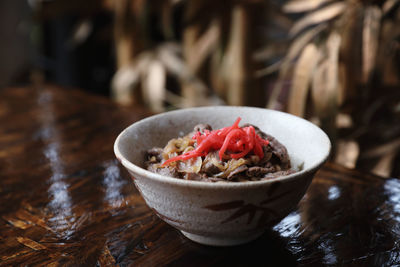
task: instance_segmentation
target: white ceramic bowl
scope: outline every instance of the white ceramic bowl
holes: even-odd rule
[[[115,141],[114,150],[116,156],[131,175],[135,185],[150,208],[163,220],[179,230],[187,237],[192,240],[203,244],[219,246],[235,245],[245,243],[258,237],[269,227],[278,222],[294,209],[305,193],[315,173],[327,159],[331,146],[329,139],[323,131],[312,123],[298,117],[285,113],[266,109],[246,107],[217,106],[185,109],[169,112],[146,118],[133,124],[124,130]],[[231,125],[239,115],[242,119],[241,123],[250,123],[257,126],[265,132],[273,136],[287,148],[294,168],[303,164],[303,170],[293,174],[271,180],[244,182],[224,182],[212,183],[186,180],[163,176],[144,169],[145,151],[155,146],[164,147],[169,139],[181,136],[191,131],[197,123],[208,123],[215,129]]]

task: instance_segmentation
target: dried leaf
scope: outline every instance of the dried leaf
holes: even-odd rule
[[[275,41],[274,43],[266,45],[266,46],[256,51],[252,56],[253,60],[258,61],[265,61],[278,56],[279,55],[283,55],[287,52],[288,46],[287,42],[285,42]]]
[[[352,117],[348,114],[344,113],[338,113],[336,117],[336,127],[339,128],[350,128],[354,125]]]
[[[400,1],[398,0],[386,0],[383,5],[382,7],[382,11],[383,15],[385,15],[390,12],[393,8],[394,7],[398,4],[400,3]]]
[[[367,158],[378,157],[382,156],[386,154],[392,153],[398,151],[400,148],[400,138],[396,138],[384,144],[379,145],[372,148],[366,151],[362,154],[362,158]]]
[[[327,83],[329,87],[331,87],[329,91],[333,93],[335,100],[336,98],[336,105],[338,105],[339,83],[339,54],[341,42],[341,38],[340,34],[334,31],[330,35],[326,43],[328,54],[328,80],[326,80],[326,84]]]
[[[266,108],[275,109],[279,109],[278,106],[279,105],[278,100],[279,97],[283,87],[285,81],[284,80],[286,76],[286,70],[281,68],[281,71],[278,79],[275,84],[273,88],[267,104]],[[285,73],[285,76],[283,76],[283,73]]]
[[[137,65],[133,64],[128,65],[128,66],[120,68],[115,74],[111,82],[112,92],[113,99],[117,102],[124,105],[129,104],[133,102],[132,97],[133,99],[133,91],[135,87],[140,81],[140,70]]]
[[[184,100],[181,96],[174,93],[168,90],[166,90],[166,102],[167,102],[173,106],[177,108],[184,108],[184,106],[182,104]]]
[[[327,50],[327,58],[317,68],[314,75],[312,83],[312,100],[314,105],[315,111],[318,114],[320,118],[332,118],[336,113],[337,106],[338,84],[338,61],[341,38],[339,34],[333,31],[326,42]]]
[[[118,69],[127,66],[132,63],[133,59],[141,49],[142,45],[137,27],[135,27],[137,18],[136,20],[137,15],[141,14],[142,8],[144,1],[119,0],[121,1],[113,1],[114,21],[114,33],[116,56],[116,61]]]
[[[285,58],[280,62],[281,66],[280,68],[279,77],[273,89],[268,101],[267,108],[274,108],[280,93],[286,77],[288,73],[292,62],[298,55],[305,46],[317,35],[324,30],[328,26],[325,24],[321,24],[305,32],[293,41],[291,45]]]
[[[283,71],[282,70],[282,61],[278,61],[273,64],[268,66],[269,67],[263,68],[265,69],[257,70],[254,74],[254,76],[257,78],[259,78],[263,76],[271,74],[279,70]]]
[[[321,23],[334,18],[335,17],[339,15],[344,11],[347,6],[344,2],[338,2],[322,8],[311,13],[305,16],[296,22],[293,26],[289,33],[292,37],[307,27],[312,25],[315,24]]]
[[[289,31],[293,24],[293,19],[288,16],[283,12],[282,11],[280,5],[279,5],[275,3],[274,5],[273,1],[269,1],[268,3],[269,7],[268,17],[269,21],[272,21],[276,27],[277,27],[285,31]]]
[[[189,57],[187,57],[187,63],[191,69],[193,73],[197,73],[199,69],[207,58],[209,57],[211,53],[215,48],[217,44],[220,35],[218,23],[214,22],[202,36],[194,43]]]
[[[168,72],[169,72],[173,75],[177,76],[180,79],[184,81],[189,81],[196,78],[195,77],[194,75],[187,66],[183,59],[178,56],[175,50],[172,49],[166,46],[163,46],[158,49],[158,58],[166,68]]]
[[[375,165],[371,171],[373,173],[380,176],[385,177],[390,177],[391,172],[395,163],[394,161],[397,154],[396,152],[392,152],[382,156],[382,157],[378,159]]]
[[[316,45],[310,42],[304,49],[294,69],[293,82],[292,84],[288,102],[288,111],[293,114],[299,116],[304,116],[305,108],[310,82],[312,78],[314,70],[319,60],[320,55],[318,49]]]
[[[158,57],[165,67],[168,72],[176,76],[188,90],[186,91],[198,97],[189,97],[191,99],[183,98],[184,102],[184,106],[188,106],[209,105],[210,103],[206,97],[208,89],[204,83],[197,77],[193,73],[188,67],[185,62],[172,51],[166,48],[164,48],[159,50],[159,57]]]
[[[344,103],[346,94],[346,66],[343,62],[339,62],[339,67],[338,72],[339,77],[338,78],[339,83],[338,84],[338,105],[340,106]]]
[[[68,41],[67,40],[67,44],[71,49],[85,42],[93,31],[93,24],[91,20],[89,19],[83,19],[76,24],[73,30],[72,35]]]
[[[376,5],[371,7],[367,7],[365,11],[363,30],[362,58],[363,62],[362,64],[363,82],[367,83],[375,66],[376,58],[377,51],[379,42],[380,22],[381,21],[382,13],[380,9]]]
[[[190,79],[183,77],[181,91],[184,98],[183,106],[187,107],[203,105],[207,105],[207,93],[208,89],[205,85],[196,75],[198,75],[198,71],[214,49],[220,36],[220,29],[218,23],[214,22],[210,23],[213,18],[213,10],[215,9],[209,8],[215,3],[208,1],[189,1],[185,13],[185,18],[186,26],[183,33],[183,52],[185,63],[187,69],[186,74],[189,74]],[[208,30],[203,34],[204,29]]]
[[[340,140],[342,141],[338,141],[336,147],[336,151],[335,162],[349,168],[355,168],[356,164],[360,151],[359,146],[357,142],[353,140]]]
[[[323,23],[304,33],[294,40],[288,51],[288,54],[286,58],[285,58],[288,63],[295,59],[303,48],[316,36],[320,33],[325,29],[327,28],[327,24]]]
[[[289,13],[296,13],[310,11],[326,3],[333,1],[334,0],[292,0],[283,5],[283,11]]]
[[[142,85],[143,95],[144,98],[153,112],[160,112],[164,111],[164,107],[166,78],[166,72],[165,68],[161,62],[157,60],[152,60],[148,66],[147,72],[144,77]]]
[[[258,69],[255,73],[255,77],[258,78],[267,75],[271,74],[281,69],[282,69],[282,61],[279,61],[263,69],[259,70]]]
[[[285,74],[285,75],[282,76],[286,76],[286,74],[287,65],[291,64],[292,62],[298,55],[302,50],[311,40],[325,29],[327,28],[327,24],[323,23],[305,32],[298,37],[294,39],[287,52],[287,54],[284,59],[262,70],[259,70],[259,73],[269,72],[273,70],[278,69],[279,65],[282,65],[281,70],[281,71],[284,70]]]

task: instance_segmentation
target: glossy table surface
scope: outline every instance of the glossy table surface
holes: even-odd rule
[[[105,99],[77,91],[48,86],[40,89],[26,88],[7,88],[0,91],[0,266],[237,266],[391,266],[400,265],[400,181],[396,179],[386,179],[327,163],[316,175],[306,195],[295,210],[256,241],[236,247],[208,247],[191,242],[177,231],[159,219],[145,204],[125,171],[115,158],[112,149],[114,141],[119,132],[130,124],[148,115],[144,109],[122,108]]]

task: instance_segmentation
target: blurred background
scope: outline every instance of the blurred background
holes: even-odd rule
[[[125,106],[142,106],[156,113],[179,108],[208,105],[248,105],[282,110],[305,118],[317,124],[327,132],[334,144],[332,160],[351,168],[355,167],[385,176],[400,177],[400,0],[287,0],[101,0],[1,0],[0,5],[0,59],[0,89],[15,86],[44,86],[51,83],[67,88],[75,88],[105,97]]]

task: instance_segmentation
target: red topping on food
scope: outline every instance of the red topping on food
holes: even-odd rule
[[[229,158],[238,159],[244,157],[251,152],[258,156],[261,160],[264,156],[262,146],[267,146],[270,142],[264,139],[257,134],[253,126],[241,127],[238,126],[241,119],[239,116],[232,126],[212,131],[206,130],[202,133],[199,131],[194,134],[192,138],[196,140],[197,144],[196,148],[193,150],[167,160],[161,165],[164,166],[172,162],[180,160],[187,160],[194,157],[205,156],[211,151],[219,150],[219,156],[221,161],[224,158]]]

